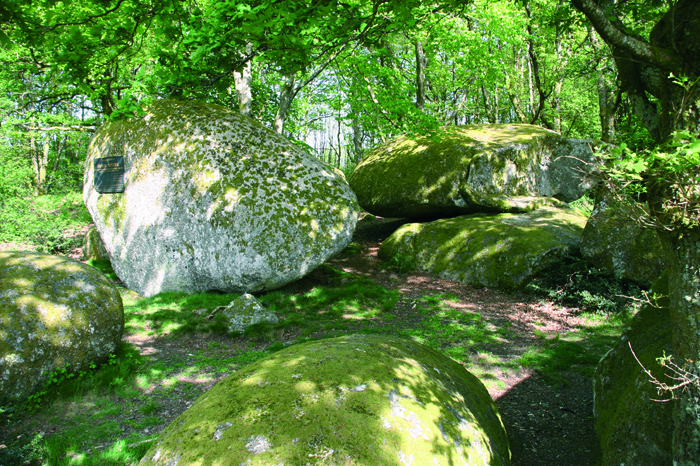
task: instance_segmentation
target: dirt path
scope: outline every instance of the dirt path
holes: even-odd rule
[[[501,384],[492,386],[489,391],[496,402],[507,430],[511,444],[513,466],[554,466],[559,465],[582,466],[595,465],[600,457],[600,449],[593,425],[593,393],[591,380],[575,372],[562,374],[563,383],[551,384],[533,371],[522,369],[516,372],[508,371],[496,372]],[[478,313],[491,325],[500,327],[507,322],[510,330],[509,337],[491,351],[506,360],[516,358],[536,341],[535,331],[563,334],[577,326],[581,320],[566,308],[545,305],[529,296],[520,296],[483,288],[479,289],[461,283],[443,279],[424,273],[401,274],[384,269],[376,254],[382,241],[403,223],[399,220],[378,220],[373,224],[359,224],[353,240],[362,246],[362,252],[349,257],[331,259],[329,263],[348,272],[364,275],[386,288],[401,291],[407,303],[426,294],[449,293],[459,298],[459,305]]]

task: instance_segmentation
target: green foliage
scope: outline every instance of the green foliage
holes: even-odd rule
[[[403,273],[407,273],[416,270],[416,264],[414,258],[400,253],[398,253],[386,261],[387,266],[392,269],[398,272]]]
[[[663,192],[661,201],[654,200],[655,215],[647,214],[643,221],[648,225],[653,225],[661,229],[690,228],[700,225],[700,139],[695,135],[687,131],[676,131],[666,143],[652,150],[634,152],[624,143],[618,147],[610,149],[610,153],[598,154],[605,162],[605,174],[609,183],[609,189],[623,199],[636,198],[646,193],[649,188]]]
[[[68,397],[81,392],[125,385],[132,381],[140,365],[144,362],[144,358],[139,355],[138,349],[125,343],[121,343],[115,354],[111,354],[103,364],[90,364],[88,368],[79,372],[71,371],[70,367],[63,367],[49,374],[49,378],[43,386],[36,392],[28,397],[23,403],[22,408],[31,412],[42,408],[50,398],[59,396]]]
[[[112,267],[111,262],[107,259],[92,259],[87,262],[87,264],[97,269],[101,272],[108,278],[114,282],[118,282],[119,279]]]
[[[641,299],[643,295],[642,290],[634,284],[618,279],[606,272],[592,266],[583,260],[580,256],[571,255],[540,274],[526,286],[527,290],[538,296],[549,299],[556,303],[577,308],[583,312],[591,312],[603,314],[628,314],[636,310],[636,302],[634,298]]]
[[[0,242],[11,242],[35,245],[40,252],[57,253],[64,253],[82,244],[82,235],[71,235],[71,230],[75,231],[93,222],[82,201],[81,193],[70,193],[62,195],[46,195],[28,199],[18,198],[10,198],[0,201]]]
[[[580,198],[568,204],[568,207],[584,215],[589,217],[592,213],[595,206],[595,202],[591,195],[587,194]]]

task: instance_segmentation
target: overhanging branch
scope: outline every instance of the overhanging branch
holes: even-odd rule
[[[670,71],[678,70],[681,66],[682,58],[669,50],[653,46],[648,42],[629,35],[620,30],[615,24],[609,20],[605,12],[592,0],[570,0],[574,7],[587,17],[595,29],[605,42],[621,49],[627,52],[634,58],[645,63]]]

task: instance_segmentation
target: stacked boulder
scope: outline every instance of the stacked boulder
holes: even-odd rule
[[[583,232],[581,247],[582,256],[616,277],[635,282],[646,289],[650,288],[661,275],[668,265],[661,241],[654,230],[644,228],[636,219],[640,216],[639,208],[634,205],[614,205],[602,199],[596,206]]]
[[[144,117],[135,120],[107,123],[94,137],[88,150],[83,196],[116,273],[128,288],[149,296],[165,291],[197,292],[215,290],[226,292],[252,292],[280,287],[303,276],[343,249],[350,242],[359,212],[356,198],[341,173],[308,155],[282,136],[239,114],[218,106],[192,101],[161,101],[149,108]],[[96,163],[112,162],[123,170],[113,192],[100,191],[95,182]]]
[[[590,141],[565,138],[554,132],[532,125],[501,125],[449,127],[435,137],[399,137],[376,148],[358,165],[350,180],[361,206],[369,212],[380,216],[414,218],[418,220],[443,218],[434,222],[405,225],[383,243],[379,254],[387,258],[399,255],[416,264],[419,269],[479,286],[517,288],[527,283],[532,276],[579,247],[586,216],[566,208],[565,204],[581,197],[593,186],[589,176],[596,166]]]

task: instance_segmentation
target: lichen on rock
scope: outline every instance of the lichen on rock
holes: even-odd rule
[[[109,260],[109,256],[106,250],[103,242],[99,235],[99,233],[93,225],[85,234],[83,242],[83,257],[87,260]]]
[[[350,242],[359,211],[356,198],[342,175],[329,166],[306,154],[282,136],[243,116],[219,106],[191,101],[161,101],[149,108],[145,117],[135,120],[107,123],[94,137],[89,148],[84,181],[84,201],[106,246],[115,272],[128,287],[146,296],[165,291],[197,292],[201,291],[250,292],[279,287],[303,276],[345,247]],[[94,187],[94,159],[110,156],[124,156],[124,194],[98,194]]]
[[[454,361],[418,343],[393,337],[363,336],[355,335],[292,346],[242,369],[208,391],[168,427],[142,459],[141,466],[185,464],[278,465],[446,465],[459,464],[499,466],[511,464],[508,439],[495,404],[479,380]]]
[[[554,132],[533,125],[500,124],[496,125],[475,125],[446,127],[437,138],[400,136],[372,150],[357,167],[350,179],[350,183],[357,195],[361,206],[369,212],[386,217],[443,217],[478,212],[524,212],[545,206],[560,205],[559,201],[570,202],[581,197],[593,185],[586,175],[591,172],[596,164],[591,147],[592,141],[565,138]]]
[[[124,328],[124,318],[121,298],[117,290],[105,276],[95,269],[72,259],[31,252],[0,252],[0,401],[25,398],[40,388],[48,379],[51,372],[64,368],[70,372],[84,370],[91,364],[103,361],[116,350]]]
[[[475,214],[423,223],[405,224],[382,243],[379,252],[381,258],[390,259],[398,254],[408,257],[416,264],[419,270],[430,272],[442,277],[475,285],[505,289],[519,288],[527,284],[532,277],[569,253],[578,248],[586,217],[569,209],[548,207],[522,214]]]
[[[265,309],[252,294],[245,293],[231,302],[226,308],[221,311],[224,317],[228,327],[228,331],[241,333],[248,327],[252,325],[265,322],[268,323],[278,323],[278,318],[274,313]]]

